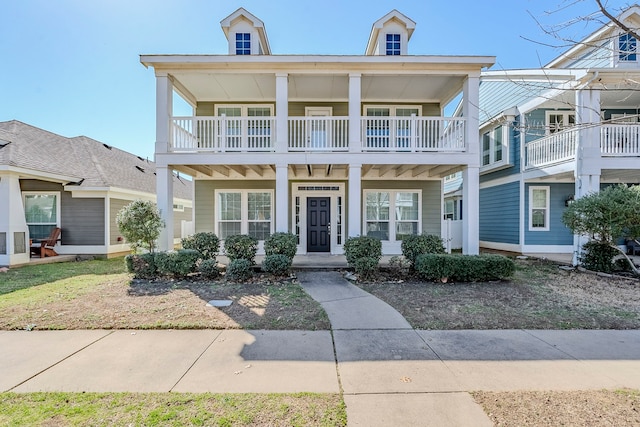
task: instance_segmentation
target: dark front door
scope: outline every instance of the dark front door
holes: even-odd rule
[[[307,200],[307,252],[330,252],[330,197],[309,197]]]

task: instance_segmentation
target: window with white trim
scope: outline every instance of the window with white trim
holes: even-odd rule
[[[572,111],[546,111],[546,134],[549,135],[558,132],[567,128],[575,126],[576,123],[575,118],[575,113]]]
[[[218,190],[216,194],[217,209],[215,222],[217,235],[222,240],[231,235],[247,234],[259,240],[265,240],[273,231],[273,191],[268,190],[264,191],[232,190]]]
[[[374,149],[379,148],[406,148],[410,147],[411,139],[411,129],[412,123],[411,116],[421,116],[421,106],[407,105],[396,105],[386,106],[372,105],[364,107],[364,113],[368,118],[366,122],[366,136],[365,147]],[[389,117],[399,117],[394,120],[389,120]]]
[[[235,51],[236,55],[251,55],[251,33],[236,33],[236,47]]]
[[[548,231],[549,227],[550,209],[549,210],[550,200],[550,187],[546,186],[529,186],[529,231]]]
[[[385,48],[386,55],[392,56],[401,55],[401,34],[386,34],[386,50]]]
[[[509,163],[508,162],[508,131],[509,127],[505,125],[501,125],[483,133],[481,141],[481,166],[485,168],[493,167]]]
[[[621,34],[618,38],[618,61],[624,63],[633,62],[637,62],[637,41],[635,37],[630,34]]]
[[[386,191],[374,190],[366,190],[364,194],[365,214],[364,229],[366,235],[389,241],[401,241],[405,236],[419,234],[421,229],[421,190]]]
[[[222,122],[217,132],[226,136],[225,147],[231,149],[243,147],[243,140],[247,148],[266,148],[271,146],[272,109],[272,105],[239,105],[219,104],[216,107],[216,115],[227,117],[223,126]]]
[[[60,193],[56,192],[49,193],[47,192],[23,192],[25,217],[31,239],[46,239],[54,228],[60,227],[60,208],[59,201]]]

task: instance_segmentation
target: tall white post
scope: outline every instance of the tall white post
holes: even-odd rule
[[[287,152],[288,146],[288,74],[284,73],[278,73],[276,76],[276,134],[275,151],[279,153],[283,153]]]
[[[158,74],[156,77],[156,135],[155,154],[169,152],[171,118],[173,114],[173,86],[167,74]]]
[[[289,194],[288,171],[288,164],[276,164],[276,185],[275,216],[275,226],[277,232],[289,232],[288,221],[288,204]]]
[[[173,173],[171,169],[167,167],[156,167],[156,177],[157,183],[156,187],[157,195],[157,205],[161,217],[165,224],[161,231],[158,244],[158,250],[162,251],[173,250],[174,246],[173,211]]]
[[[362,221],[361,208],[362,204],[361,195],[361,174],[362,164],[349,164],[348,183],[348,237],[355,237],[361,235],[361,225]]]
[[[0,241],[0,246],[4,246],[5,250],[0,253],[0,266],[7,266],[19,264],[28,263],[30,257],[29,238],[29,232],[26,222],[23,201],[18,176],[11,174],[0,174],[0,205],[0,233],[4,233],[4,245]]]
[[[479,253],[479,165],[480,161],[479,136],[479,74],[468,75],[463,85],[463,113],[466,123],[465,127],[466,151],[470,156],[469,164],[463,170],[463,254],[475,255]]]
[[[361,137],[361,74],[357,73],[349,74],[349,98],[348,102],[349,122],[349,152],[357,152],[361,151],[362,144]]]
[[[600,89],[587,88],[576,92],[576,125],[578,129],[575,174],[575,199],[591,194],[600,191],[601,161],[600,136]],[[574,235],[573,265],[577,265],[579,257],[582,251],[582,246],[589,240],[587,236]]]

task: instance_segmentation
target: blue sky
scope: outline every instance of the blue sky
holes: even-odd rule
[[[152,160],[155,137],[155,79],[152,69],[146,69],[139,62],[139,54],[225,54],[228,45],[218,22],[239,7],[243,7],[264,21],[273,54],[363,54],[372,23],[394,8],[416,21],[417,26],[409,45],[409,54],[470,55],[494,55],[498,59],[495,68],[525,68],[543,65],[562,51],[526,40],[531,39],[545,43],[558,43],[539,28],[532,15],[545,24],[562,23],[574,16],[589,14],[596,9],[594,0],[460,0],[456,1],[428,0],[327,0],[320,2],[297,0],[172,0],[3,0],[3,23],[0,27],[0,121],[16,119],[67,137],[85,135]],[[571,36],[587,35],[595,27],[579,24],[569,30]],[[625,6],[626,2],[612,0],[607,3],[614,11]],[[545,13],[560,9],[558,13]]]

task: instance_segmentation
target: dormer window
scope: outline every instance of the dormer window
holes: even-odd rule
[[[401,38],[400,34],[386,34],[386,55],[401,55]]]
[[[624,62],[635,62],[637,59],[637,42],[636,38],[629,34],[623,34],[619,36],[618,43],[618,57],[619,61]]]
[[[236,55],[251,55],[251,33],[236,33],[236,50],[235,48]]]

